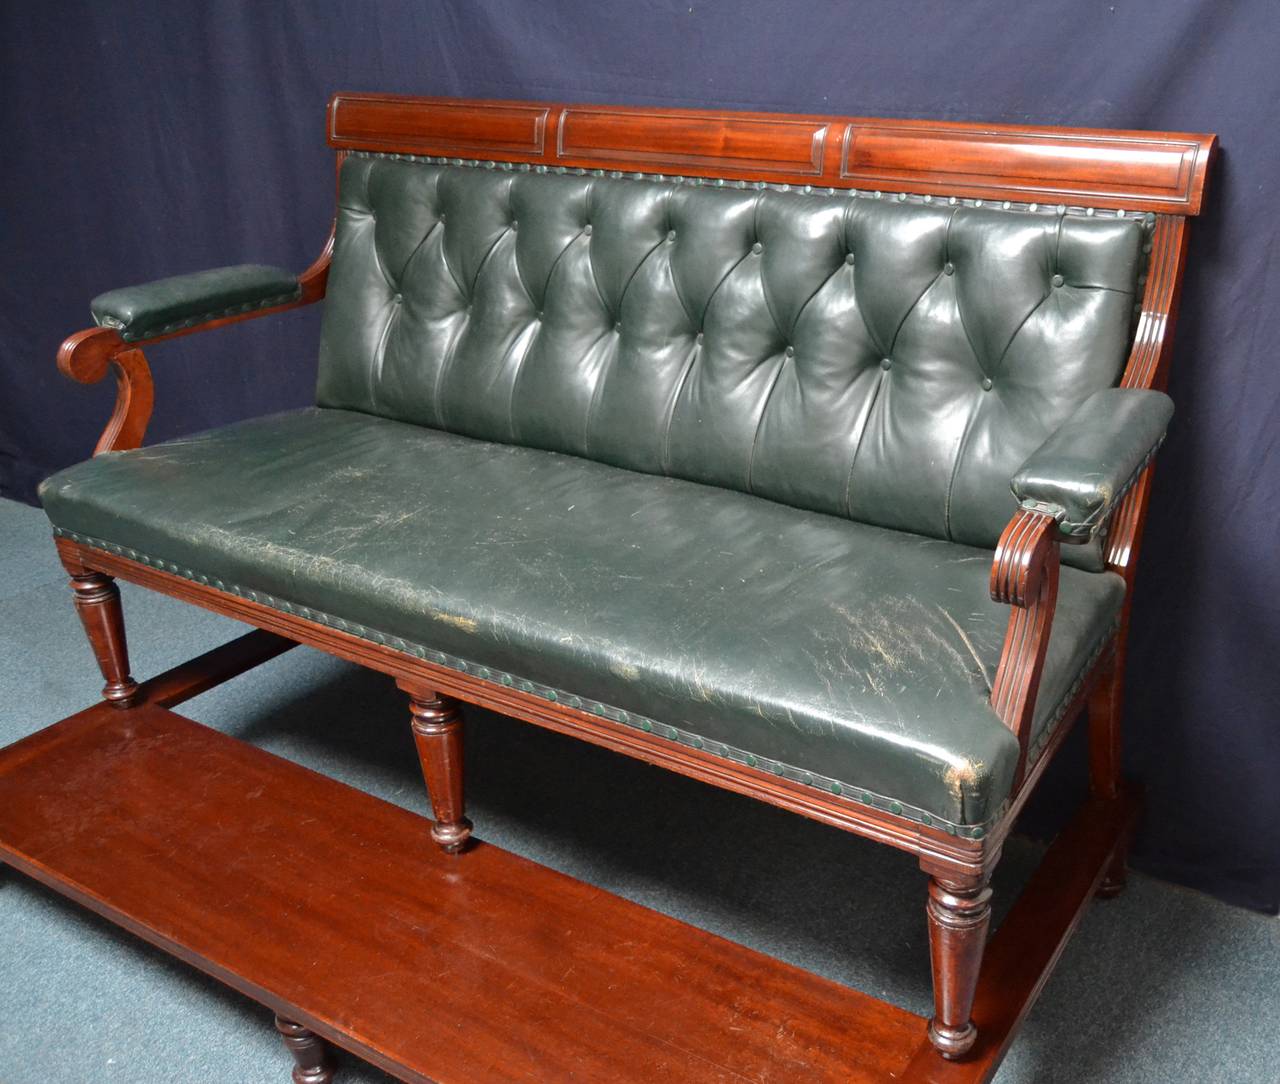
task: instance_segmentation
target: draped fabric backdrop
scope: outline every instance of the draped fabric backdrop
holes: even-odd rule
[[[1134,865],[1272,912],[1280,901],[1280,587],[1275,538],[1280,521],[1280,255],[1276,183],[1280,168],[1280,11],[1273,0],[1057,3],[1029,1],[822,3],[805,0],[575,2],[348,0],[326,2],[64,2],[0,5],[0,114],[7,148],[0,239],[0,494],[31,502],[41,477],[88,454],[113,401],[110,382],[89,389],[62,380],[52,362],[62,337],[89,324],[87,299],[108,288],[223,264],[265,261],[301,270],[321,248],[334,209],[333,153],[324,146],[324,103],[334,90],[635,103],[1105,127],[1216,131],[1223,141],[1203,217],[1195,223],[1170,391],[1179,409],[1161,460],[1137,587],[1128,687],[1127,752],[1131,773],[1147,785],[1147,810]],[[314,381],[319,307],[157,346],[150,353],[158,387],[153,441],[308,402]],[[1048,779],[1030,824],[1050,828],[1081,760],[1079,742]]]

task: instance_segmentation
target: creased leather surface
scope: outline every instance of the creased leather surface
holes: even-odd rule
[[[1144,234],[1137,221],[827,195],[610,177],[525,173],[353,155],[342,166],[336,245],[323,328],[318,401],[486,439],[564,452],[644,472],[687,478],[854,520],[991,548],[1016,508],[1008,487],[1014,471],[1091,393],[1116,383],[1126,357]],[[1101,568],[1097,547],[1075,547],[1067,558]]]
[[[1010,611],[987,597],[992,552],[798,510],[738,492],[607,467],[579,458],[490,443],[345,411],[314,409],[256,420],[149,448],[100,456],[49,478],[41,493],[52,523],[500,670],[520,675],[896,799],[960,824],[982,824],[1009,794],[1018,747],[987,701]],[[1120,577],[1065,569],[1039,709],[1042,726],[1119,609],[1124,590]]]
[[[1130,388],[1114,388],[1095,393],[1031,455],[1014,476],[1011,488],[1016,498],[1050,511],[1057,516],[1063,535],[1089,538],[1106,519],[1115,503],[1160,445],[1173,414],[1173,403],[1168,396],[1158,391]]]
[[[299,295],[298,277],[285,269],[262,265],[237,265],[170,277],[134,286],[112,290],[93,299],[90,305],[92,316],[98,325],[119,328],[125,341],[137,341],[237,313],[284,302]]]

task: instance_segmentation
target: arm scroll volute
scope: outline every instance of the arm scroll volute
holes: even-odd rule
[[[89,384],[102,380],[109,370],[114,370],[117,384],[116,402],[111,416],[94,450],[95,455],[103,452],[136,448],[142,443],[154,404],[154,390],[151,372],[142,350],[123,341],[114,328],[96,327],[79,332],[69,337],[58,350],[57,362],[60,372],[77,382]]]
[[[1056,519],[1042,512],[1020,508],[1003,533],[997,547],[990,580],[991,598],[1012,607],[1002,654],[992,689],[992,705],[1002,722],[1017,736],[1020,749],[1015,784],[1020,784],[1025,773],[1036,701],[1044,666],[1057,596],[1059,572],[1059,548]]]

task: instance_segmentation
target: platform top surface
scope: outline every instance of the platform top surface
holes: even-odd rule
[[[127,710],[93,707],[0,752],[0,855],[37,878],[281,1013],[407,1080],[468,1081],[514,1080],[879,1081],[897,1078],[925,1038],[922,1019],[481,842],[463,856],[447,857],[433,845],[427,820],[153,705]]]

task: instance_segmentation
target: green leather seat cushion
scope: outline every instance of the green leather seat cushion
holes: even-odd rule
[[[993,713],[988,698],[1010,611],[987,597],[992,552],[801,510],[741,492],[607,466],[559,453],[493,443],[349,411],[313,408],[254,420],[148,448],[100,456],[56,474],[41,488],[45,507],[57,531],[467,671],[860,801],[973,835],[998,815],[1011,790],[1018,743]],[[1111,627],[1124,597],[1120,577],[1066,568],[1039,704],[1037,730],[1043,736],[1082,670]]]

